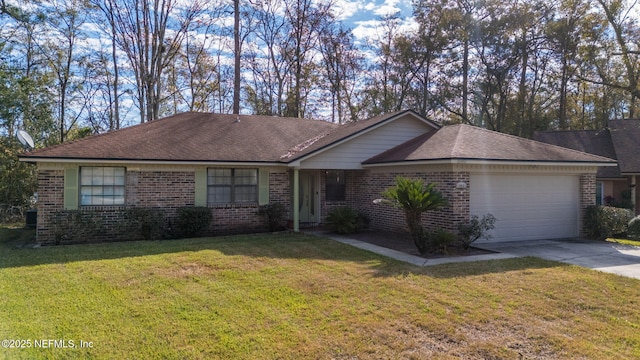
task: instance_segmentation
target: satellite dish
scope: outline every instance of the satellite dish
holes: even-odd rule
[[[20,142],[24,147],[33,148],[34,148],[34,142],[32,138],[27,132],[23,130],[19,130],[16,136]]]

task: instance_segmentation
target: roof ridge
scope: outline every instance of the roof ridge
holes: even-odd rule
[[[448,126],[457,127],[456,131],[454,145],[453,143],[451,154],[452,157],[455,157],[458,152],[461,145],[461,141],[460,136],[463,127],[467,127],[474,128],[470,125],[464,124],[453,124],[455,125],[450,125]]]

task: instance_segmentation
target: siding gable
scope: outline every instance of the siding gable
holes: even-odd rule
[[[351,139],[330,149],[321,152],[301,161],[300,169],[362,169],[361,163],[370,158],[405,142],[435,128],[422,121],[412,116],[404,116]]]

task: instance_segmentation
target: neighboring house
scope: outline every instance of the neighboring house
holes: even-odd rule
[[[536,132],[534,136],[535,140],[610,158],[618,160],[618,167],[605,167],[599,168],[596,177],[596,204],[620,206],[624,207],[631,206],[638,216],[640,212],[640,193],[636,187],[640,180],[640,120],[609,120],[607,129],[599,130],[587,130]]]
[[[425,225],[455,232],[459,223],[468,221],[472,214],[493,213],[498,220],[493,241],[575,237],[581,234],[582,213],[586,207],[595,203],[595,178],[598,167],[616,165],[614,160],[465,125],[440,126],[411,111],[401,111],[343,125],[314,120],[260,116],[186,113],[24,154],[20,160],[37,164],[39,190],[37,236],[40,243],[54,243],[52,217],[62,212],[80,209],[100,217],[103,224],[102,236],[90,240],[110,240],[125,236],[122,232],[125,209],[134,207],[161,208],[174,217],[177,208],[185,206],[208,206],[212,211],[213,221],[209,232],[214,234],[265,230],[264,220],[255,213],[260,205],[277,202],[285,204],[292,229],[321,223],[331,208],[348,205],[368,215],[372,228],[393,231],[405,231],[404,215],[399,209],[374,203],[399,175],[438,183],[438,188],[449,200],[449,206],[425,215]]]

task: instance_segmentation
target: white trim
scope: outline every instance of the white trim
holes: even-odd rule
[[[391,117],[367,128],[361,130],[324,147],[314,151],[295,160],[287,164],[290,167],[300,167],[302,162],[312,157],[316,156],[343,144],[390,123],[408,115],[412,116],[416,120],[420,121],[437,130],[442,127],[437,124],[419,115],[412,111],[406,111]],[[342,169],[346,171],[350,169]],[[360,167],[355,169],[361,169]]]

